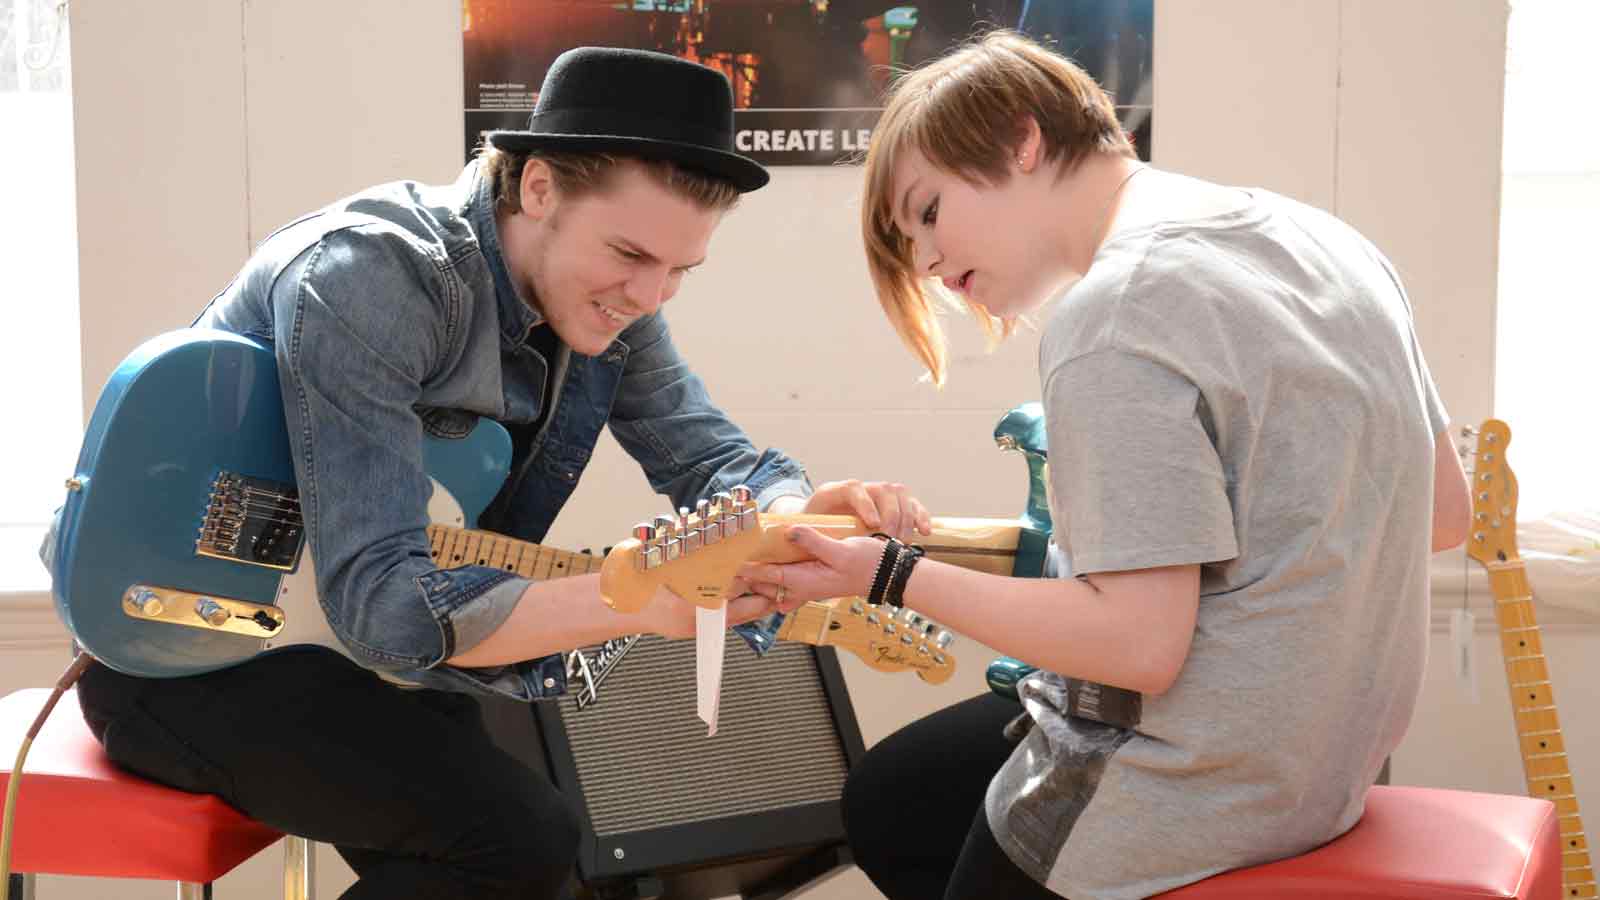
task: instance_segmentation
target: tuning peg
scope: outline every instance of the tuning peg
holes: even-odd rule
[[[657,542],[661,549],[663,561],[675,560],[681,556],[682,544],[677,535],[676,519],[670,515],[657,515],[654,520],[655,529],[657,534]]]
[[[1479,430],[1477,427],[1469,425],[1464,425],[1461,429],[1461,436],[1464,438],[1474,438],[1478,436]]]
[[[716,492],[712,498],[717,510],[717,521],[719,530],[723,537],[730,537],[738,533],[739,529],[738,511],[732,496],[726,492]]]
[[[751,490],[746,485],[737,485],[732,490],[733,497],[737,506],[738,530],[742,532],[752,529],[757,525],[757,511]]]
[[[691,523],[691,510],[687,507],[679,507],[677,513],[677,520],[681,546],[681,553],[685,555],[695,552],[702,546],[702,535],[700,530]]]
[[[648,523],[639,523],[633,527],[633,535],[640,543],[635,556],[635,567],[641,571],[650,569],[660,565],[662,560],[661,548],[654,543],[656,535],[655,528]]]
[[[721,537],[721,531],[712,512],[712,505],[709,500],[701,499],[696,502],[696,513],[699,520],[699,529],[703,546],[709,546],[718,542]]]
[[[940,630],[935,640],[935,645],[941,649],[947,649],[953,641],[954,635],[947,630]]]

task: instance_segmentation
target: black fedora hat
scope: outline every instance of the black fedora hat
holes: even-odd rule
[[[716,70],[666,54],[622,48],[580,47],[561,53],[548,70],[526,131],[492,130],[485,137],[495,147],[509,151],[610,152],[670,161],[728,180],[744,193],[767,184],[770,175],[759,163],[734,151],[733,100],[728,80]]]

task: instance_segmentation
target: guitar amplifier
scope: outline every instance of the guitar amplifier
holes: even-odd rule
[[[485,721],[498,743],[521,760],[546,772],[577,808],[582,829],[577,874],[589,896],[702,900],[717,897],[777,898],[849,861],[839,803],[847,773],[865,750],[833,648],[783,642],[761,659],[731,635],[725,660],[718,732],[713,738],[695,712],[695,641],[641,637],[603,682],[596,702],[581,709],[575,695],[529,705],[503,701],[484,701]]]

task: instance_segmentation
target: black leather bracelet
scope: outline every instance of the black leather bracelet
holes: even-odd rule
[[[897,609],[902,608],[904,604],[904,593],[913,567],[925,554],[924,548],[916,545],[901,545],[898,558],[892,572],[890,582],[884,593],[884,603]]]
[[[873,582],[867,598],[869,603],[878,604],[882,602],[885,593],[888,589],[895,561],[898,557],[898,548],[902,546],[900,542],[883,533],[875,533],[871,536],[885,540],[885,544]]]

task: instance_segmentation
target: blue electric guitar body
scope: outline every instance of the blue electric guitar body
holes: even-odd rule
[[[149,677],[188,676],[237,664],[271,647],[287,630],[279,601],[293,590],[315,590],[300,522],[293,467],[273,352],[255,341],[225,332],[191,329],[159,336],[139,347],[114,372],[95,406],[59,522],[52,575],[58,615],[81,646],[118,672]],[[511,441],[502,426],[485,419],[463,440],[429,440],[424,454],[447,524],[469,529],[497,492],[510,465]]]
[[[1002,450],[1021,452],[1029,468],[1029,489],[1023,517],[1026,527],[1019,542],[1013,575],[1019,577],[1042,577],[1052,525],[1048,502],[1047,441],[1042,404],[1033,402],[1020,405],[1006,414],[996,426],[993,437]],[[1013,657],[1001,656],[992,661],[985,671],[986,682],[994,693],[1017,700],[1016,684],[1037,668]]]

